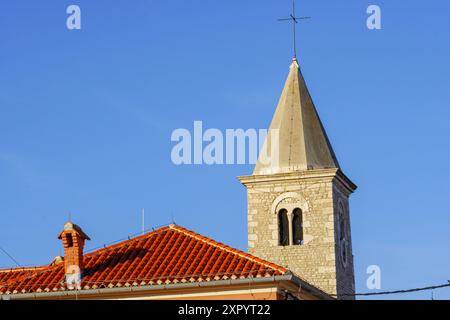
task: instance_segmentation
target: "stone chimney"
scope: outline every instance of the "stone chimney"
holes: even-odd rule
[[[58,238],[63,241],[64,253],[64,262],[66,281],[68,289],[72,290],[75,289],[81,289],[81,281],[83,269],[83,252],[85,241],[90,239],[82,230],[80,227],[68,221],[64,226],[64,230],[59,234]]]

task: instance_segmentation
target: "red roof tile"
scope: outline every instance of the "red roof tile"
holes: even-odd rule
[[[81,285],[83,289],[91,289],[112,287],[169,284],[181,282],[194,282],[241,278],[262,277],[269,277],[285,274],[288,270],[275,264],[268,262],[205,237],[180,227],[171,225],[132,239],[86,254],[84,258],[84,273]],[[41,267],[0,270],[0,294],[11,294],[66,290],[65,283],[64,264],[60,264]]]

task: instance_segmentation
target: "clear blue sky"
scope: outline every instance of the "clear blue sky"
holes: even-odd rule
[[[177,128],[192,128],[193,120],[202,120],[208,128],[266,128],[270,121],[286,77],[291,59],[291,26],[276,20],[290,13],[290,1],[223,0],[159,1],[142,0],[50,1],[15,1],[0,2],[0,246],[6,249],[23,265],[47,264],[63,250],[56,237],[71,212],[72,218],[93,238],[86,247],[93,248],[138,232],[140,228],[140,208],[145,207],[148,227],[169,223],[174,215],[176,223],[246,251],[246,192],[235,177],[252,173],[251,165],[217,166],[174,166],[170,159],[172,131]],[[352,231],[358,292],[366,291],[366,266],[376,264],[382,268],[382,289],[387,290],[445,283],[450,277],[450,184],[449,109],[450,93],[450,28],[448,24],[449,1],[418,1],[347,0],[333,1],[303,0],[298,3],[299,13],[314,17],[300,25],[299,39],[300,62],[310,90],[344,171],[359,187],[351,202]],[[369,31],[366,27],[366,9],[369,4],[381,5],[383,31]],[[80,4],[82,12],[82,31],[66,30],[66,6]],[[396,296],[391,298],[430,298],[431,292]],[[450,299],[450,289],[435,290],[435,298]],[[0,266],[8,267],[14,264],[0,252]]]

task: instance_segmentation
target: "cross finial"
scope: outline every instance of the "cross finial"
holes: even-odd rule
[[[278,21],[292,21],[293,27],[293,49],[294,59],[298,58],[297,57],[296,40],[296,25],[298,22],[298,20],[303,20],[312,18],[310,17],[298,17],[296,16],[295,7],[295,0],[293,0],[292,9],[292,13],[291,13],[289,18],[278,19]]]

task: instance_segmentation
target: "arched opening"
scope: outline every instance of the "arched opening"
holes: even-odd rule
[[[289,244],[289,223],[286,209],[281,209],[278,213],[278,218],[279,238],[279,245],[284,246],[290,245]]]
[[[66,234],[66,237],[67,247],[73,247],[73,241],[72,234]]]
[[[293,210],[293,218],[292,222],[293,226],[292,231],[293,229],[293,244],[296,245],[302,245],[304,240],[303,237],[303,218],[301,209],[297,208]]]

